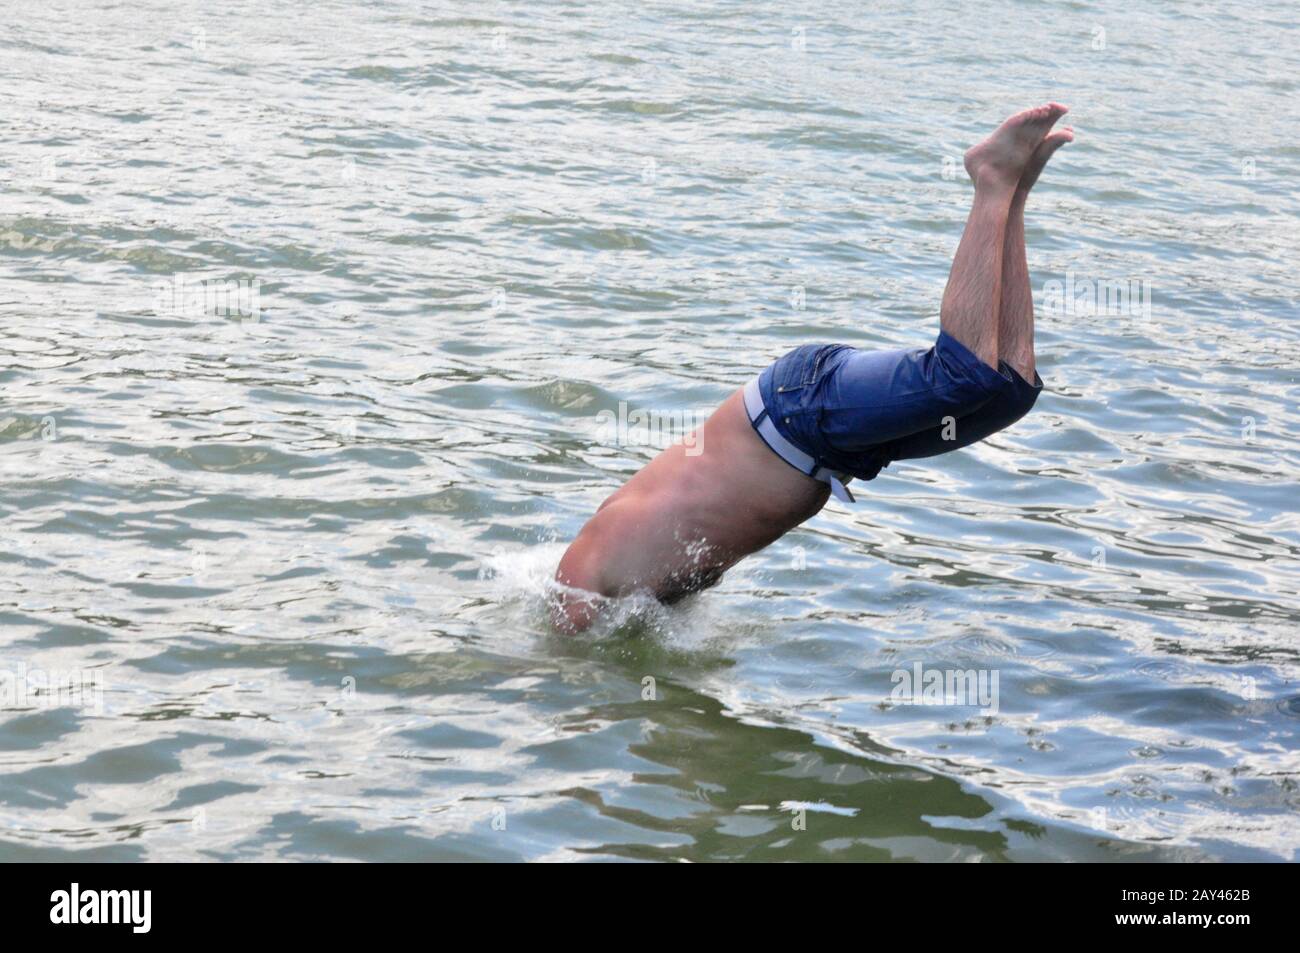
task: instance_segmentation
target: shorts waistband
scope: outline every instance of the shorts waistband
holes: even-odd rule
[[[846,485],[853,477],[849,474],[824,468],[816,458],[799,448],[784,437],[777,429],[763,402],[758,378],[754,377],[745,385],[743,395],[747,414],[754,429],[771,450],[788,464],[808,476],[828,484],[834,496],[844,502],[851,503],[856,501]]]

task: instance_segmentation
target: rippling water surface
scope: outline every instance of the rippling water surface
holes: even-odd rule
[[[1297,456],[1300,30],[1292,3],[1068,3],[700,4],[349,3],[189,5],[18,1],[0,28],[0,319],[0,526],[0,857],[7,859],[1294,860],[1300,847]],[[895,466],[689,603],[670,611],[629,604],[608,631],[577,640],[547,633],[542,593],[560,551],[597,504],[655,452],[601,426],[621,405],[665,414],[705,410],[794,343],[831,339],[866,347],[928,344],[970,195],[960,152],[1007,113],[1052,97],[1070,103],[1079,140],[1054,158],[1030,204],[1029,239],[1045,393],[1031,416],[976,449]],[[997,677],[996,705],[902,705],[890,693],[916,667]],[[1089,308],[1088,282],[1124,282],[1134,297]],[[51,689],[67,672],[102,686],[77,702]],[[224,301],[185,294],[242,281]]]

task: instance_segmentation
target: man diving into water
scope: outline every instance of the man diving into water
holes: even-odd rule
[[[931,456],[970,445],[1017,421],[1030,410],[1043,386],[1034,361],[1032,296],[1025,251],[1023,211],[1027,195],[1053,152],[1074,137],[1071,130],[1049,131],[1068,107],[1050,103],[1012,115],[989,137],[965,153],[965,166],[975,186],[973,203],[943,294],[939,337],[932,348],[866,352],[844,345],[804,345],[786,354],[726,400],[705,422],[690,454],[682,443],[663,451],[602,504],[564,554],[557,569],[552,621],[561,632],[578,632],[593,624],[605,599],[646,589],[666,603],[716,583],[727,569],[818,513],[831,495],[852,503],[846,482],[873,479],[890,461]]]

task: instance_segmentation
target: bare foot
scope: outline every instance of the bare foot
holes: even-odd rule
[[[1004,121],[989,137],[966,152],[964,158],[965,166],[977,188],[992,187],[1014,190],[1034,151],[1055,122],[1068,111],[1068,107],[1052,102],[1016,114]]]
[[[1073,128],[1067,127],[1061,130],[1050,133],[1036,147],[1023,171],[1016,190],[1015,201],[1023,203],[1047,162],[1058,148],[1074,139]]]

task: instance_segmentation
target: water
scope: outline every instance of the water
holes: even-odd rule
[[[1291,3],[999,3],[890,3],[796,14],[785,4],[230,3],[218,14],[173,4],[14,3],[0,34],[2,394],[0,642],[0,857],[7,859],[1294,860],[1300,843],[1297,459],[1297,15]],[[794,343],[832,339],[866,347],[928,344],[969,198],[959,154],[1007,113],[1051,97],[1071,104],[1079,140],[1054,158],[1030,204],[1029,239],[1046,392],[1029,418],[972,451],[898,465],[687,604],[672,610],[626,604],[605,632],[575,640],[546,633],[543,589],[561,550],[589,513],[655,449],[608,439],[598,414],[705,410]],[[997,677],[996,705],[899,705],[890,693],[916,667]],[[81,697],[15,689],[69,673],[92,685]],[[1124,282],[1134,297],[1089,309],[1088,282]]]

